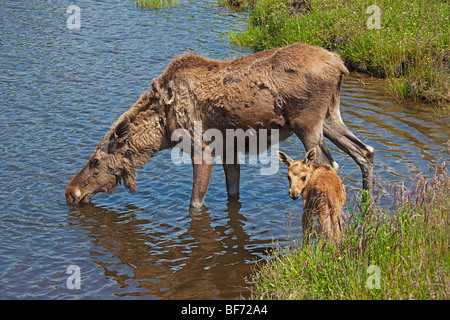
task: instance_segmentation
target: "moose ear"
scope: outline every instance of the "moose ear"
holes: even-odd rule
[[[280,151],[278,151],[278,157],[281,163],[286,164],[284,165],[290,166],[293,161],[291,158],[284,153]]]
[[[116,150],[121,147],[128,141],[129,133],[129,125],[130,123],[128,118],[126,118],[116,125],[111,134],[110,137],[108,144],[108,153],[112,153]]]
[[[315,147],[311,149],[306,153],[304,161],[305,164],[309,164],[315,161],[316,157],[316,149]]]
[[[173,81],[171,81],[167,84],[168,83],[162,83],[162,81],[158,79],[157,79],[152,82],[152,88],[159,96],[161,104],[166,105],[171,105],[174,101],[175,98],[171,87],[173,86]]]

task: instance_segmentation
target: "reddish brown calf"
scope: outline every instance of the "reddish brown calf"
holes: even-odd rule
[[[344,185],[334,169],[328,165],[318,165],[313,162],[316,156],[316,149],[312,148],[306,155],[304,160],[295,161],[282,152],[278,152],[280,162],[288,166],[288,176],[290,185],[289,194],[291,198],[295,200],[302,194],[304,212],[302,217],[303,239],[303,244],[307,242],[312,232],[312,228],[315,218],[318,217],[320,225],[320,233],[326,233],[333,241],[339,241],[342,228],[342,211],[346,196]]]

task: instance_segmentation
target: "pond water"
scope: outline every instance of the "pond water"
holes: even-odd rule
[[[0,299],[235,299],[248,294],[246,279],[255,261],[265,259],[267,249],[288,243],[289,236],[301,236],[300,222],[301,203],[290,199],[287,194],[286,168],[271,176],[260,176],[261,165],[243,165],[241,175],[241,198],[239,203],[227,203],[223,169],[215,166],[204,209],[190,213],[191,165],[173,165],[169,150],[158,153],[146,166],[139,170],[137,194],[131,194],[122,187],[115,194],[94,196],[91,205],[67,206],[63,192],[70,178],[81,169],[114,120],[132,105],[174,56],[191,50],[219,59],[250,53],[246,49],[232,46],[227,39],[228,30],[242,28],[246,14],[233,12],[217,6],[217,1],[181,1],[176,8],[158,11],[138,8],[129,1],[24,1],[0,0],[0,108],[0,176]],[[350,76],[345,79],[342,92],[342,118],[356,135],[376,150],[375,174],[378,191],[392,183],[408,183],[415,174],[429,174],[429,166],[448,159],[446,144],[449,138],[449,123],[425,108],[397,104],[384,92],[382,83]],[[361,182],[359,169],[351,159],[328,142],[336,161],[341,165],[341,172],[351,201]],[[293,136],[279,145],[281,149],[294,157],[302,157],[304,150],[298,139]],[[73,3],[81,8],[81,29],[68,30],[66,22],[70,15],[66,10]],[[78,266],[81,278],[80,289],[67,286],[69,264]]]

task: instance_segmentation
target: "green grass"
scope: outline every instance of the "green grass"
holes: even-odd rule
[[[446,116],[450,100],[449,79],[450,72],[449,27],[450,7],[446,1],[434,0],[379,0],[375,2],[368,0],[355,1],[349,0],[308,0],[304,1],[284,0],[261,0],[254,4],[249,4],[250,10],[247,29],[241,33],[231,32],[230,37],[235,44],[252,48],[257,51],[298,42],[324,47],[341,55],[349,69],[387,78],[390,91],[398,98],[427,102],[433,104]],[[380,29],[369,29],[367,25],[368,20],[375,13],[366,13],[367,8],[375,3],[381,10]]]
[[[218,0],[219,6],[221,6],[233,9],[238,11],[240,10],[244,10],[249,8],[253,8],[257,4],[258,0]]]
[[[366,196],[365,201],[361,201],[345,228],[343,239],[339,245],[323,240],[306,247],[279,248],[272,254],[272,258],[256,265],[251,276],[248,280],[252,283],[250,299],[449,299],[450,282],[449,277],[449,269],[450,265],[448,212],[450,201],[450,182],[445,164],[438,168],[433,178],[427,179],[420,177],[416,179],[411,192],[399,187],[391,188],[388,193],[394,195],[391,209],[382,209],[377,204],[377,200]]]
[[[179,3],[179,1],[175,0],[133,0],[134,3],[138,6],[147,8],[158,9],[169,8]]]

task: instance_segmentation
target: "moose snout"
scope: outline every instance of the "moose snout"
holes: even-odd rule
[[[291,199],[295,200],[299,198],[300,194],[299,192],[293,192],[289,191],[289,195],[291,198]]]
[[[72,196],[70,192],[66,192],[66,201],[68,204],[72,204],[75,203],[75,198]]]
[[[72,204],[80,202],[81,192],[77,187],[73,188],[69,186],[66,189],[65,196],[66,194],[66,201],[68,204]]]

